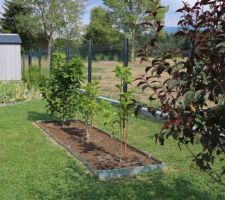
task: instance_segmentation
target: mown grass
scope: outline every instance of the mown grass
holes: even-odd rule
[[[168,167],[164,172],[159,171],[131,178],[121,179],[105,182],[101,182],[94,178],[86,171],[84,166],[64,150],[49,140],[33,123],[35,120],[51,119],[45,111],[45,101],[36,100],[34,101],[13,106],[5,107],[0,107],[0,200],[11,199],[27,200],[34,199],[73,199],[78,200],[82,199],[93,200],[105,199],[110,200],[120,200],[135,199],[139,200],[162,199],[201,199],[225,199],[225,188],[214,183],[205,175],[190,169],[190,161],[189,154],[185,150],[179,151],[176,143],[172,140],[167,140],[166,145],[162,147],[155,144],[154,135],[159,129],[161,125],[160,123],[138,118],[133,118],[130,127],[130,137],[129,142],[146,151],[166,163]],[[99,113],[95,124],[103,128],[101,113]],[[197,145],[193,150],[198,151]]]

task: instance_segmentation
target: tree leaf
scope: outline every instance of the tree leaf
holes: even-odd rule
[[[195,99],[199,98],[204,92],[204,90],[198,90],[195,94]]]
[[[137,86],[138,87],[139,87],[147,82],[144,81],[142,81],[138,83]]]
[[[189,91],[185,93],[183,97],[182,104],[183,108],[186,109],[188,105],[189,106],[191,104],[195,96],[195,92],[193,91]]]
[[[224,42],[217,44],[216,47],[217,48],[225,47],[225,42]]]

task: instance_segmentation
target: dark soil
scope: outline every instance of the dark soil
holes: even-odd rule
[[[75,155],[78,156],[99,170],[107,169],[122,168],[140,166],[159,164],[158,162],[144,153],[141,152],[130,146],[128,146],[127,151],[127,156],[121,159],[120,152],[120,142],[112,138],[107,134],[100,130],[96,128],[92,128],[89,140],[85,142],[86,130],[86,126],[79,121],[72,121],[63,128],[61,127],[59,122],[40,122],[36,124],[43,129],[54,139],[64,145],[68,149]]]

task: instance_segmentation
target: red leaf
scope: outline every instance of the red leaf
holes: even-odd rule
[[[152,12],[152,14],[155,18],[158,13],[157,11],[153,11],[155,12]]]
[[[138,87],[139,87],[147,82],[144,81],[142,81],[138,83],[137,86]]]
[[[175,36],[185,36],[187,34],[183,31],[179,31],[175,33]]]
[[[146,73],[154,66],[148,66],[149,67],[146,67],[145,71]]]
[[[157,46],[156,45],[156,41],[158,41],[154,38],[150,40],[150,45],[153,47]]]
[[[162,30],[164,26],[162,25],[160,25],[157,29],[158,34],[161,30]]]
[[[141,89],[142,91],[142,93],[145,89],[151,87],[149,85],[144,85]]]
[[[182,8],[180,9],[179,9],[175,12],[182,12],[186,9]]]

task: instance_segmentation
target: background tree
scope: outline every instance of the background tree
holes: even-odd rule
[[[50,48],[53,42],[54,38],[59,37],[59,36],[72,39],[76,38],[79,33],[79,28],[81,17],[82,12],[83,14],[84,5],[85,1],[79,0],[72,0],[64,1],[54,0],[50,1],[40,0],[23,0],[23,3],[29,7],[32,11],[31,15],[22,15],[18,18],[21,23],[19,24],[23,24],[23,27],[27,27],[34,32],[36,32],[41,29],[44,33],[46,35],[47,39],[49,58],[50,60]]]
[[[126,37],[128,37],[130,41],[131,55],[131,59],[132,63],[134,61],[135,53],[135,45],[136,37],[140,29],[140,25],[146,17],[145,12],[149,10],[152,10],[153,4],[151,1],[147,0],[119,0],[121,1],[115,0],[103,0],[104,4],[108,9],[114,23],[121,32],[122,30]],[[157,13],[157,17],[159,20],[163,20],[165,16],[166,8],[162,9]],[[156,5],[160,6],[160,0],[158,0]],[[155,12],[154,15],[156,14]]]
[[[99,45],[110,45],[114,44],[121,43],[123,36],[115,27],[113,27],[112,21],[110,17],[110,13],[105,9],[100,7],[95,7],[91,12],[91,16],[90,23],[87,28],[87,31],[84,37],[84,38],[86,42],[90,40],[92,40],[93,43]]]
[[[3,4],[3,7],[4,11],[2,15],[3,16],[0,22],[1,26],[1,31],[4,33],[10,33],[19,34],[22,40],[22,46],[24,50],[28,50],[33,48],[46,47],[46,37],[44,33],[39,31],[35,34],[24,26],[21,29],[21,25],[19,20],[18,19],[19,16],[26,16],[31,15],[32,11],[26,4],[23,4],[23,2],[19,0],[5,0]]]

